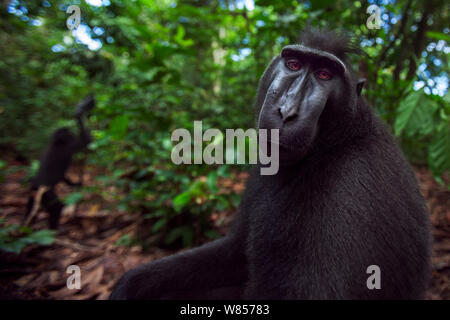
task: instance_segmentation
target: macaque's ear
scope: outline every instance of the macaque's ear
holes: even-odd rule
[[[360,78],[357,83],[356,90],[357,92],[357,96],[360,96],[364,85],[366,80],[367,79],[361,78]]]

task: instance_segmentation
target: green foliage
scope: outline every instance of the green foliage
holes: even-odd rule
[[[147,211],[152,212],[144,215],[144,219],[152,219],[154,223],[151,230],[153,234],[160,234],[162,242],[169,245],[180,238],[184,246],[192,246],[195,242],[195,238],[202,234],[208,237],[214,237],[214,230],[210,228],[208,221],[209,214],[214,211],[221,211],[233,208],[232,194],[221,194],[217,185],[218,177],[228,177],[227,167],[223,166],[218,169],[212,169],[205,166],[193,166],[193,170],[184,169],[192,174],[193,178],[188,178],[185,173],[181,175],[175,174],[170,170],[157,170],[158,177],[155,176],[154,181],[143,183],[141,187],[152,186],[143,193],[138,184],[134,184],[133,194],[145,196],[140,205]],[[155,197],[154,201],[147,201],[148,197]],[[206,171],[210,171],[207,176],[201,174]],[[132,201],[139,201],[137,196]]]
[[[383,6],[390,19],[382,29],[369,30],[366,26],[368,4],[363,1],[278,1],[257,0],[253,9],[236,7],[236,2],[221,1],[159,0],[112,1],[107,5],[96,7],[79,0],[83,24],[92,39],[102,42],[100,50],[91,50],[67,29],[65,6],[72,3],[64,0],[48,2],[19,0],[14,4],[17,15],[0,9],[0,42],[2,49],[0,88],[0,147],[35,160],[47,143],[53,130],[65,124],[75,130],[73,115],[76,104],[91,91],[95,93],[97,105],[89,122],[94,140],[87,160],[100,171],[95,191],[112,202],[112,207],[129,212],[139,211],[151,225],[150,231],[159,243],[181,243],[186,246],[194,244],[203,237],[216,238],[218,234],[209,223],[210,213],[236,209],[239,195],[220,192],[219,180],[228,178],[232,166],[174,165],[170,158],[172,146],[171,133],[176,127],[192,130],[193,120],[202,120],[204,129],[249,128],[254,126],[253,104],[259,79],[269,61],[286,44],[296,42],[300,31],[307,25],[350,31],[367,55],[351,57],[351,62],[359,68],[359,75],[368,79],[368,86],[364,93],[370,103],[401,140],[401,145],[411,161],[428,164],[437,179],[449,168],[449,100],[437,95],[435,77],[448,77],[448,55],[445,50],[436,50],[439,41],[448,41],[449,36],[445,2],[399,0]],[[66,204],[76,204],[82,197],[81,192],[74,192],[65,199]],[[412,85],[416,81],[423,81],[425,88],[415,92]],[[28,169],[30,178],[38,166],[36,160]],[[135,240],[124,237],[118,245],[129,245]],[[245,170],[243,166],[235,166],[233,170]],[[0,180],[6,170],[0,168]]]
[[[126,234],[121,237],[121,238],[116,241],[115,245],[117,246],[121,246],[130,247],[137,243],[136,239],[132,238],[129,234]]]
[[[69,194],[69,195],[65,197],[63,201],[65,205],[71,205],[76,204],[82,200],[84,196],[82,192],[73,192]]]
[[[6,169],[5,169],[7,165],[6,161],[0,160],[0,183],[4,182],[5,177],[5,173]]]
[[[32,244],[45,245],[51,245],[54,241],[54,239],[56,232],[52,230],[45,230],[34,231],[29,227],[22,227],[18,225],[9,224],[5,223],[5,219],[0,219],[0,250],[11,252],[19,254],[25,247]]]
[[[442,98],[437,96],[431,97],[425,94],[423,89],[411,92],[401,103],[398,109],[398,114],[396,118],[394,127],[396,135],[402,137],[403,141],[407,140],[406,144],[412,141],[427,141],[428,164],[433,174],[439,182],[443,181],[439,178],[446,170],[450,169],[450,104]],[[449,95],[447,92],[447,100]]]

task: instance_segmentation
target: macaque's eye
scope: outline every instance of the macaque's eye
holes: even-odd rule
[[[299,60],[295,59],[290,59],[286,62],[286,66],[290,69],[294,71],[298,71],[301,67],[301,64]]]
[[[330,80],[332,78],[332,74],[329,72],[325,70],[319,70],[317,73],[317,77],[322,80]]]

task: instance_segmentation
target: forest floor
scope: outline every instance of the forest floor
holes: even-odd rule
[[[177,250],[152,247],[144,251],[139,245],[129,247],[116,245],[117,241],[125,235],[137,232],[139,228],[140,214],[131,214],[115,210],[108,209],[107,201],[97,195],[93,195],[77,207],[71,206],[66,207],[62,216],[60,229],[55,242],[49,246],[30,245],[19,254],[7,253],[0,253],[0,298],[25,299],[107,299],[116,282],[124,272],[141,264],[175,253]],[[439,299],[450,299],[450,192],[435,182],[426,168],[415,168],[423,194],[426,198],[433,226],[433,240],[432,275],[426,298],[434,300]],[[23,173],[17,172],[7,176],[0,188],[0,217],[6,217],[7,223],[20,223],[29,193],[22,185]],[[68,265],[78,265],[81,270],[81,289],[68,289],[66,285],[67,278],[71,276],[65,272]],[[225,224],[215,223],[215,227],[223,234],[227,228],[234,212],[213,213],[213,221],[225,221]],[[239,174],[238,180],[228,184],[231,189],[238,192],[243,190],[246,174]],[[34,226],[38,229],[46,228],[46,214],[41,214]],[[69,194],[71,189],[62,185],[57,187],[58,194],[62,196]],[[83,178],[85,185],[95,184],[91,175],[86,172]],[[68,175],[77,181],[76,168]]]

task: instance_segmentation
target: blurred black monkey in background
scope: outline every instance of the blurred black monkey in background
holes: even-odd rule
[[[66,172],[70,165],[74,154],[84,149],[91,141],[91,137],[89,131],[85,126],[83,122],[83,117],[91,110],[95,107],[95,98],[91,94],[78,105],[75,115],[80,134],[77,136],[70,130],[64,127],[56,130],[53,134],[50,142],[43,154],[41,158],[39,170],[31,182],[31,186],[32,194],[29,198],[24,219],[24,225],[27,225],[35,219],[40,206],[48,212],[49,216],[49,226],[52,230],[58,228],[60,216],[63,208],[63,204],[56,195],[54,188],[56,184],[62,181],[71,186],[80,186],[82,183],[74,183],[66,176]]]

